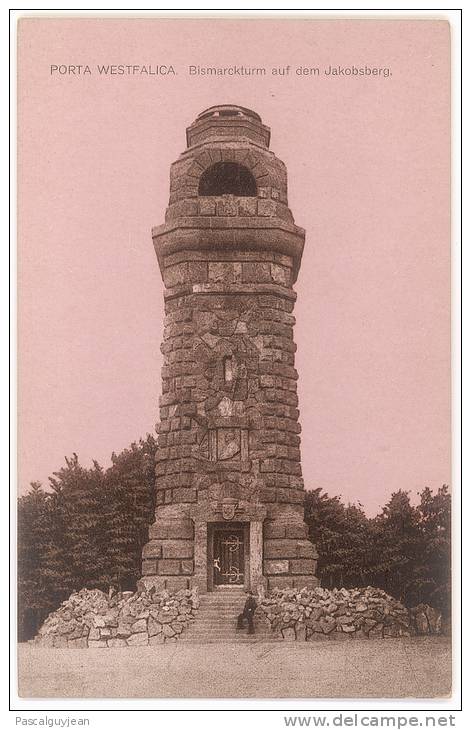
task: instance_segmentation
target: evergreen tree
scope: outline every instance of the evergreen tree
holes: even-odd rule
[[[113,454],[111,467],[105,471],[96,461],[90,469],[81,466],[76,454],[65,460],[65,465],[50,477],[50,491],[44,491],[38,483],[32,483],[30,492],[18,500],[18,567],[19,635],[22,640],[34,635],[43,619],[74,591],[86,587],[108,590],[110,586],[134,590],[140,575],[142,547],[147,540],[148,528],[155,515],[154,477],[156,441],[149,435],[118,454]]]
[[[393,494],[380,515],[375,520],[378,531],[378,542],[377,546],[378,562],[376,566],[376,584],[402,601],[410,602],[417,598],[424,572],[424,566],[421,558],[420,515],[417,509],[411,505],[408,492],[400,490]]]
[[[49,479],[52,490],[50,507],[54,530],[48,558],[48,566],[50,570],[50,579],[57,580],[57,588],[61,594],[68,595],[74,590],[83,587],[106,587],[108,583],[105,553],[106,547],[103,485],[104,479],[103,470],[96,461],[91,469],[84,468],[79,463],[77,455],[73,454],[72,458],[66,458],[66,464]]]
[[[416,508],[411,504],[408,491],[400,490],[393,494],[379,516],[367,519],[360,505],[343,505],[338,496],[330,497],[319,488],[305,494],[305,518],[309,528],[309,537],[316,545],[319,557],[317,574],[325,588],[372,585],[383,589],[409,606],[425,602],[448,614],[450,610],[451,572],[451,500],[447,486],[442,486],[435,495],[428,487],[420,493],[420,503]]]
[[[339,496],[330,497],[319,488],[306,493],[305,502],[305,519],[309,527],[309,537],[315,544],[319,554],[318,574],[324,587],[348,587],[367,584],[371,573],[374,553],[374,529],[360,505],[343,505]]]
[[[451,610],[451,498],[447,485],[442,485],[434,495],[428,486],[420,494],[420,503],[418,507],[422,540],[422,552],[421,559],[425,567],[422,589],[422,600],[436,606],[448,616]]]
[[[23,640],[34,634],[42,621],[55,604],[42,574],[42,564],[49,540],[49,525],[47,515],[47,495],[39,482],[32,482],[29,493],[18,500],[18,598],[19,640]]]
[[[141,573],[141,554],[143,545],[147,542],[149,525],[153,522],[155,509],[155,461],[156,441],[150,434],[145,440],[141,439],[138,444],[134,443],[118,455],[112,454],[112,465],[106,474],[105,481],[106,500],[105,504],[107,545],[106,558],[111,583],[121,589],[134,589]]]

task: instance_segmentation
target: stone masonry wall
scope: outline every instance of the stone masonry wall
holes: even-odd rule
[[[170,197],[164,224],[153,229],[154,244],[165,288],[165,328],[161,349],[164,356],[156,473],[156,519],[143,552],[143,584],[175,589],[190,586],[197,571],[199,585],[204,589],[206,525],[229,519],[240,525],[250,523],[251,568],[260,563],[265,587],[315,585],[316,551],[308,539],[303,517],[304,487],[301,468],[299,417],[293,331],[296,294],[293,290],[304,246],[304,231],[295,225],[288,204],[286,166],[268,148],[271,133],[257,114],[239,106],[206,109],[187,130],[188,147],[170,169]],[[253,182],[250,193],[204,195],[202,181],[215,173],[211,189],[217,193],[219,182],[215,170],[238,168]]]
[[[300,432],[293,336],[293,298],[252,292],[237,294],[191,294],[167,298],[163,351],[162,387],[156,473],[156,499],[158,507],[181,504],[180,515],[186,515],[183,506],[206,500],[226,498],[253,500],[267,505],[269,520],[266,527],[264,571],[274,585],[282,574],[313,576],[315,571],[314,548],[307,538],[307,528],[303,521],[304,488],[300,463]],[[287,287],[290,280],[290,260],[278,254],[265,254],[265,261],[255,260],[253,255],[239,254],[236,261],[174,261],[165,271],[165,281],[169,290],[196,278],[200,285],[239,282],[250,287],[255,280]],[[161,526],[157,520],[150,533],[151,540],[144,549],[143,575],[188,576],[193,572],[193,538],[191,521],[182,519],[170,531],[166,512]],[[284,516],[289,524],[276,527],[269,522]]]

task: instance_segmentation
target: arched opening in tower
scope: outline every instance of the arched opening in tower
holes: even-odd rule
[[[201,196],[217,196],[226,194],[230,194],[238,196],[249,196],[253,197],[257,195],[257,188],[255,179],[248,168],[235,162],[218,162],[213,165],[203,172],[200,179],[198,193]]]

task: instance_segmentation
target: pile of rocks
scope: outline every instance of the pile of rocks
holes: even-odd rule
[[[319,587],[311,590],[277,589],[260,601],[258,612],[265,617],[274,633],[288,639],[306,640],[358,638],[374,638],[410,636],[416,633],[416,627],[407,608],[382,590],[370,587],[363,589],[338,589],[328,590]]]
[[[97,648],[154,645],[166,642],[175,642],[182,633],[194,619],[199,606],[198,590],[181,590],[174,594],[163,591],[158,592],[152,589],[146,591],[117,593],[110,596],[99,590],[84,589],[74,593],[54,612],[48,616],[33,643],[44,646],[78,648]]]

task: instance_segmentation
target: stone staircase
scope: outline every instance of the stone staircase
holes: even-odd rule
[[[186,643],[249,643],[281,641],[283,640],[274,636],[266,625],[265,621],[256,615],[254,620],[255,634],[248,635],[246,621],[243,629],[237,629],[237,616],[242,612],[247,595],[243,589],[237,588],[219,589],[211,593],[200,595],[200,605],[195,620],[182,635],[179,641]]]

